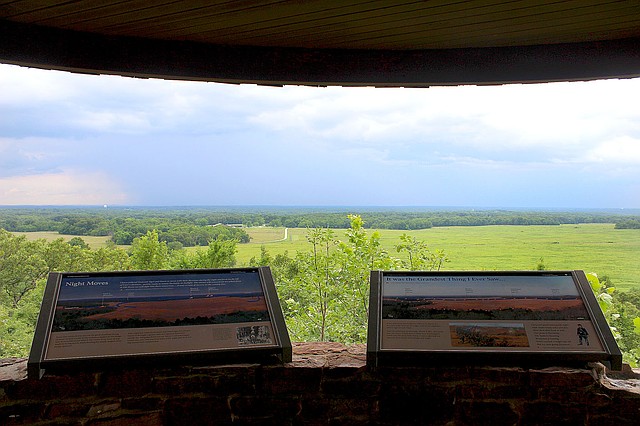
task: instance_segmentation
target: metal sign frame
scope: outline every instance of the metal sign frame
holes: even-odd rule
[[[71,369],[104,369],[129,366],[173,364],[217,364],[247,362],[258,363],[291,362],[292,349],[270,269],[266,267],[252,268],[73,273],[50,273],[48,279],[28,363],[28,375],[42,377],[45,371],[67,371]]]
[[[616,371],[622,369],[622,356],[583,271],[531,271],[425,272],[371,271],[367,354],[367,364],[372,367],[391,365],[423,365],[428,362],[444,364],[470,364],[511,365],[535,367],[555,365],[583,366],[589,362],[604,362]]]

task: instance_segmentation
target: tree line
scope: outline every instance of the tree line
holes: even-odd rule
[[[620,221],[615,224],[615,229],[640,229],[640,219],[627,219],[629,220],[624,220]]]
[[[164,208],[151,210],[130,208],[111,209],[97,208],[71,208],[53,207],[51,208],[8,208],[0,209],[0,228],[13,232],[53,231],[61,234],[85,236],[110,236],[113,243],[117,245],[131,245],[135,239],[145,235],[148,231],[156,231],[160,241],[164,241],[174,248],[200,246],[206,246],[210,240],[235,240],[240,243],[250,242],[250,237],[242,228],[225,225],[235,223],[232,216],[227,215],[204,217],[195,212],[178,210],[165,212]]]
[[[351,225],[346,211],[339,209],[314,210],[287,208],[135,208],[131,207],[101,208],[94,207],[76,208],[52,207],[12,208],[0,208],[0,228],[13,232],[53,231],[62,234],[89,236],[110,236],[114,243],[120,245],[130,245],[135,238],[145,235],[148,231],[156,230],[161,241],[183,246],[206,246],[211,239],[233,239],[241,243],[249,242],[249,236],[241,227],[227,225],[346,229]],[[446,226],[527,225],[553,225],[587,223],[615,223],[617,229],[640,227],[640,216],[604,211],[577,211],[565,212],[543,211],[487,210],[393,210],[365,208],[359,214],[371,229],[412,230]]]

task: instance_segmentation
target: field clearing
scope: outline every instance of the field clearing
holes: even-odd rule
[[[285,232],[285,228],[273,227],[266,227],[258,227],[242,228],[248,234],[251,239],[251,243],[267,243],[278,242],[284,239],[286,234],[289,232]]]
[[[285,233],[285,227],[254,227],[252,228],[243,228],[251,238],[251,243],[237,244],[238,252],[236,256],[239,265],[246,265],[252,257],[259,258],[261,253],[261,246],[265,247],[271,255],[288,253],[289,256],[294,257],[297,251],[303,252],[311,249],[312,245],[306,240],[307,228],[287,228],[287,239],[283,240]],[[344,230],[334,230],[338,238],[345,239]],[[267,236],[261,236],[263,232]]]
[[[405,233],[426,242],[431,250],[444,249],[450,261],[444,265],[443,270],[477,271],[506,270],[533,270],[541,259],[547,270],[569,270],[576,269],[608,276],[619,290],[640,288],[640,231],[632,229],[614,229],[614,224],[572,224],[555,226],[509,226],[505,225],[466,227],[442,227],[411,231],[393,230],[380,230],[381,244],[392,256],[400,257],[393,246],[399,242],[399,236]],[[286,252],[293,257],[297,251],[309,251],[311,246],[306,239],[306,228],[289,228],[287,240],[261,244],[256,236],[269,228],[245,228],[253,238],[251,243],[238,245],[237,261],[239,265],[246,265],[251,257],[260,257],[260,248],[263,244],[272,256]],[[344,230],[333,230],[338,238],[345,240]],[[281,239],[284,234],[284,228],[271,228],[280,232]],[[367,230],[369,237],[374,230]]]
[[[62,234],[52,231],[41,231],[39,232],[12,232],[15,236],[24,235],[29,240],[31,241],[39,239],[43,239],[47,241],[53,241],[62,237],[66,242],[75,237],[80,237],[88,244],[91,249],[98,249],[104,247],[106,247],[110,238],[109,236],[82,236]]]
[[[632,229],[614,229],[614,224],[579,224],[552,226],[510,226],[506,225],[467,227],[440,227],[414,231],[392,230],[379,230],[382,247],[395,257],[404,257],[397,253],[394,247],[399,241],[399,237],[404,233],[426,242],[431,250],[443,249],[451,261],[444,265],[443,270],[475,271],[512,270],[533,270],[541,259],[547,270],[569,270],[576,269],[608,276],[617,288],[622,290],[640,287],[640,231]],[[306,240],[307,228],[288,228],[285,237],[285,227],[254,227],[245,229],[252,239],[250,243],[237,245],[237,266],[247,266],[251,258],[260,256],[262,245],[273,255],[286,253],[293,258],[297,252],[311,251],[311,244]],[[15,232],[14,235],[24,235],[31,240],[43,238],[49,241],[62,237],[66,242],[75,236],[51,232]],[[81,236],[93,250],[106,246],[109,237]],[[345,230],[335,229],[336,238],[346,241]],[[370,237],[374,230],[367,229]],[[205,249],[191,247],[186,250]],[[126,250],[130,246],[118,246]]]

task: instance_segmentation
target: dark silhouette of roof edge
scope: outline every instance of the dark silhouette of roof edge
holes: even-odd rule
[[[632,38],[589,42],[506,47],[414,50],[368,50],[225,46],[183,41],[167,41],[128,37],[113,37],[38,26],[0,20],[0,62],[24,66],[81,73],[118,75],[131,77],[271,85],[416,87],[457,85],[484,85],[565,81],[580,81],[614,78],[631,78],[640,76],[640,38]]]

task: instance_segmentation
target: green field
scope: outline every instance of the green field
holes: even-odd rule
[[[640,230],[627,229],[615,230],[613,224],[580,224],[553,226],[510,226],[440,227],[414,231],[380,230],[382,244],[392,255],[398,256],[393,246],[399,242],[399,236],[406,233],[426,242],[432,250],[443,248],[451,261],[444,266],[444,270],[530,270],[535,268],[541,258],[547,270],[564,270],[577,269],[609,276],[618,289],[640,288]],[[239,266],[247,265],[251,257],[260,257],[260,248],[263,244],[272,256],[287,251],[290,256],[295,256],[296,251],[307,251],[312,248],[306,239],[306,228],[288,228],[286,241],[284,228],[256,227],[245,229],[252,239],[250,244],[238,244],[237,262]],[[35,232],[31,233],[14,233],[18,235],[26,235],[30,239],[44,238],[50,240],[62,237],[67,241],[74,236],[50,232]],[[108,237],[81,237],[94,249],[106,246]],[[336,236],[344,241],[344,230],[335,230]],[[373,231],[367,229],[369,236]]]
[[[24,235],[29,240],[44,239],[48,241],[52,241],[59,238],[63,238],[66,242],[72,238],[77,236],[75,235],[58,234],[58,232],[48,231],[42,231],[40,232],[12,232],[15,236]],[[80,236],[89,246],[92,249],[98,249],[106,246],[111,237],[105,236]]]
[[[382,245],[393,255],[397,255],[393,246],[399,242],[398,236],[406,233],[426,242],[432,250],[443,248],[451,261],[444,266],[445,270],[530,270],[535,268],[541,258],[547,270],[566,270],[577,269],[609,276],[618,289],[640,288],[640,231],[631,229],[615,230],[613,224],[579,224],[554,226],[510,226],[440,227],[414,231],[380,230]],[[311,245],[305,240],[306,229],[289,229],[286,241],[263,243],[262,232],[278,229],[280,238],[284,237],[284,228],[246,228],[253,240],[248,244],[238,244],[238,264],[245,264],[251,257],[260,255],[260,246],[264,245],[272,255],[287,251],[291,257],[298,251],[310,250]],[[344,230],[336,230],[336,235],[344,240]],[[271,233],[268,242],[274,239]]]

